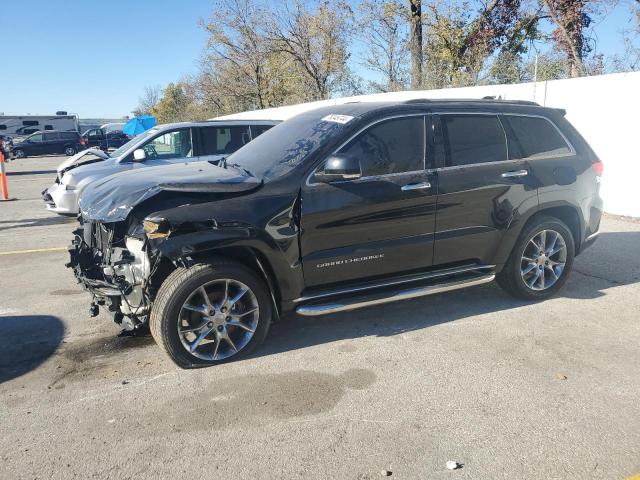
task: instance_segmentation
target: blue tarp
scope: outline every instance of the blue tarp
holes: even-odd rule
[[[135,117],[129,120],[123,127],[122,131],[128,135],[133,136],[140,134],[156,125],[156,118],[152,116],[141,116],[139,117]]]

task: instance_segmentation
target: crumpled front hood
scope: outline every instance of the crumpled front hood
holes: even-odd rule
[[[63,173],[76,166],[89,162],[105,160],[111,157],[98,148],[88,148],[90,149],[83,150],[70,157],[59,165],[57,168],[57,173]],[[98,159],[82,159],[87,155],[94,155],[100,159]]]
[[[263,181],[232,168],[226,169],[204,161],[160,166],[122,172],[112,175],[89,184],[82,193],[79,202],[81,213],[86,220],[105,222],[116,222],[124,220],[135,206],[163,191],[206,193],[230,193],[247,192],[258,188]]]

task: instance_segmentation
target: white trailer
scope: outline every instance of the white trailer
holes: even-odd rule
[[[38,116],[34,115],[16,116],[10,116],[0,115],[0,135],[6,135],[11,137],[18,136],[24,136],[39,131],[55,130],[58,131],[78,131],[78,118],[74,115],[50,115]]]

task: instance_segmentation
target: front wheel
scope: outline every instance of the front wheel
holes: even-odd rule
[[[189,268],[179,268],[169,275],[160,288],[150,315],[150,327],[153,337],[177,365],[183,368],[191,368],[218,364],[247,355],[263,341],[267,334],[272,315],[272,305],[269,293],[260,277],[243,265],[225,260],[220,260],[207,264],[198,264]]]
[[[523,230],[508,260],[503,269],[497,276],[498,283],[511,295],[528,300],[542,300],[550,297],[557,293],[566,281],[573,264],[575,253],[574,238],[568,227],[561,221],[555,218],[541,215]]]
[[[26,158],[26,154],[24,151],[24,150],[19,149],[15,149],[14,152],[15,157],[18,158],[23,159],[21,158]]]

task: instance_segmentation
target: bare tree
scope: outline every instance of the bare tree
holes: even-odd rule
[[[286,3],[270,16],[269,34],[275,46],[277,52],[285,54],[292,59],[295,67],[290,73],[298,75],[308,93],[306,100],[328,99],[330,94],[346,82],[348,74],[347,62],[349,58],[348,44],[352,12],[346,4],[338,1],[323,1],[315,8],[298,0],[292,5]]]
[[[152,110],[158,103],[162,97],[163,91],[160,85],[156,85],[154,86],[145,86],[143,94],[139,97],[138,101],[138,105],[133,112],[134,116],[146,115],[150,114]]]
[[[422,11],[422,0],[410,0],[410,19],[411,31],[410,48],[412,64],[411,75],[411,89],[418,89],[422,86],[423,72],[423,34]]]
[[[565,54],[569,67],[569,72],[571,77],[577,77],[585,74],[584,58],[591,51],[585,31],[591,23],[591,18],[587,13],[585,8],[590,0],[543,0],[548,12],[549,17],[556,28],[553,34],[554,39],[559,50]]]
[[[220,108],[225,104],[233,104],[230,109],[264,108],[280,104],[282,99],[275,95],[274,86],[275,73],[281,65],[274,53],[274,48],[266,33],[266,19],[269,13],[257,2],[250,0],[217,0],[214,6],[214,13],[209,21],[202,26],[209,32],[208,52],[203,61],[201,83],[203,88],[210,90],[208,98]]]
[[[635,0],[629,5],[631,18],[629,19],[630,27],[626,28],[621,32],[624,49],[622,53],[614,56],[613,61],[613,66],[614,70],[619,72],[632,71],[636,71],[640,70],[640,0]]]
[[[407,83],[407,72],[406,49],[408,42],[407,15],[403,5],[396,0],[364,0],[360,7],[359,32],[364,44],[365,53],[364,66],[383,77],[381,82],[371,81],[370,85],[374,90],[384,92],[404,90]]]

